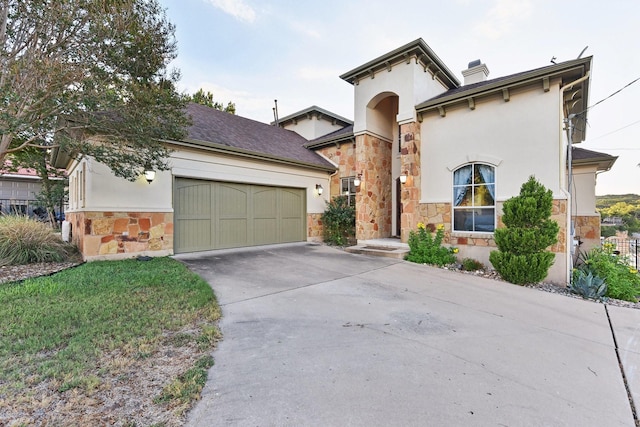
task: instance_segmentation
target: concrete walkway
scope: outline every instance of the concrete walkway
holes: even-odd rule
[[[613,335],[604,305],[398,260],[350,254],[324,246],[306,244],[177,256],[212,285],[224,310],[221,328],[225,337],[214,354],[215,361],[201,400],[189,415],[189,426],[533,426],[635,426],[634,418],[618,361]],[[640,401],[640,352],[640,310],[608,307],[622,363],[636,402]]]

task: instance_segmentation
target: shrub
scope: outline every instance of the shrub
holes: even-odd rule
[[[555,255],[545,249],[557,242],[558,224],[550,218],[552,212],[553,194],[549,191],[532,176],[522,186],[519,195],[511,198],[504,202],[502,219],[506,227],[495,230],[494,235],[498,250],[490,252],[490,261],[493,266],[504,279],[512,283],[519,284],[534,283],[542,281],[547,275],[549,269],[553,263]]]
[[[622,257],[614,254],[615,246],[608,242],[603,245],[603,248],[595,248],[585,254],[580,256],[578,269],[606,280],[607,284],[606,296],[612,298],[635,302],[640,294],[640,277],[635,269],[631,268],[626,257]]]
[[[417,226],[418,231],[411,231],[409,236],[408,243],[410,250],[405,259],[412,262],[441,266],[454,263],[456,260],[455,253],[457,253],[457,248],[446,248],[441,245],[444,234],[444,226],[438,225],[435,236],[432,237],[431,232],[427,230],[425,224],[419,222]]]
[[[462,262],[462,270],[467,271],[475,271],[480,270],[484,268],[484,265],[480,262],[474,259],[470,258],[464,258]]]
[[[17,265],[41,262],[60,262],[65,260],[75,252],[75,248],[61,240],[60,236],[56,235],[48,225],[29,218],[25,216],[6,215],[0,217],[0,265]]]
[[[597,276],[594,276],[592,272],[579,269],[575,269],[570,286],[571,291],[586,298],[599,299],[607,293],[607,285],[604,279]]]
[[[348,205],[348,198],[345,196],[338,196],[329,201],[322,216],[323,231],[325,244],[342,246],[348,243],[350,239],[355,237],[355,207]]]

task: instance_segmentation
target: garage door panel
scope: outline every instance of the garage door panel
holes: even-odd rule
[[[248,221],[245,219],[222,219],[218,221],[217,234],[217,244],[216,248],[227,248],[247,246],[251,244],[248,238]]]
[[[175,253],[194,251],[302,241],[306,240],[306,190],[255,185],[207,181],[183,178],[177,178],[174,191],[175,227]]]
[[[299,191],[283,189],[281,191],[281,201],[280,210],[282,217],[287,218],[294,217],[299,218],[303,207],[302,199],[301,195]]]
[[[216,204],[218,208],[218,212],[221,218],[247,218],[249,207],[249,197],[250,195],[248,186],[244,185],[219,184],[217,191]]]
[[[179,218],[210,218],[211,214],[211,187],[209,183],[204,182],[204,183],[188,185],[176,188],[176,202]]]
[[[175,242],[176,248],[180,248],[184,252],[191,251],[206,250],[212,247],[211,230],[211,221],[208,219],[198,220],[182,219],[176,222],[175,231],[176,240]]]
[[[276,218],[257,218],[253,220],[254,224],[253,231],[254,243],[255,245],[267,244],[275,242],[278,242],[278,222]]]
[[[303,225],[302,221],[298,218],[285,218],[280,222],[282,223],[281,238],[281,243],[287,243],[301,241],[301,230],[303,230]]]
[[[253,193],[253,208],[254,218],[266,218],[275,219],[277,216],[277,189],[273,188],[255,187]]]

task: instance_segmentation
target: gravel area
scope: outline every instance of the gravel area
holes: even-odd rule
[[[82,262],[70,262],[56,263],[54,262],[38,263],[23,265],[14,265],[0,266],[0,284],[4,283],[24,280],[29,278],[50,275],[60,271],[80,265]]]
[[[622,307],[637,309],[640,309],[640,302],[636,303],[610,298],[604,298],[601,300],[586,299],[581,296],[574,293],[566,286],[557,285],[552,283],[540,283],[536,284],[529,284],[523,286],[546,292],[558,294],[572,298],[581,299],[597,303],[604,303],[608,305]],[[503,282],[508,285],[514,285],[501,279],[500,275],[494,270],[489,270],[467,271],[462,270],[457,267],[443,267],[444,269],[454,271],[463,274],[469,274],[483,277]]]

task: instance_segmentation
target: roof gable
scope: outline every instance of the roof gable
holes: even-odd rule
[[[429,69],[433,74],[442,84],[451,89],[458,87],[460,83],[453,73],[426,43],[421,37],[411,42],[368,62],[345,73],[339,77],[352,84],[356,84],[360,80],[384,69],[389,69],[393,66],[404,61],[408,63],[413,57],[417,63],[421,63],[426,70]]]
[[[289,123],[295,123],[298,121],[310,119],[313,115],[319,119],[326,120],[339,125],[344,126],[352,125],[353,121],[350,120],[324,109],[314,105],[299,111],[278,119],[278,126],[284,127]],[[271,122],[271,125],[275,125],[275,122]]]

